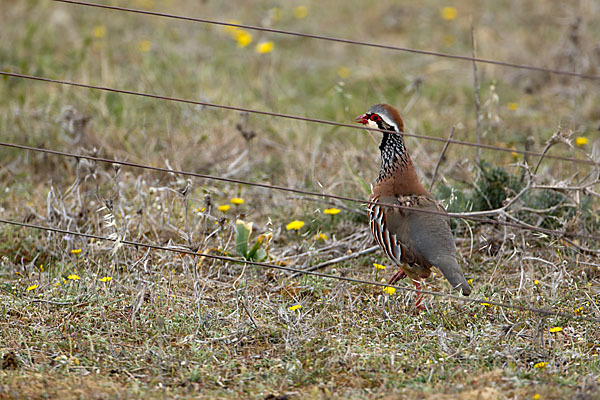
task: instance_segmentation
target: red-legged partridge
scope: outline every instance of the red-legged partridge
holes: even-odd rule
[[[465,278],[457,261],[456,249],[449,223],[449,219],[443,207],[436,202],[420,181],[405,146],[403,138],[404,126],[402,118],[396,109],[386,104],[378,104],[371,107],[368,112],[356,118],[356,122],[384,131],[380,147],[382,161],[379,175],[373,187],[368,208],[368,214],[371,231],[376,241],[386,254],[400,269],[388,282],[393,284],[407,276],[412,279],[417,289],[420,290],[420,280],[430,275],[432,266],[438,267],[453,287],[461,290],[464,295],[470,295],[471,289]],[[422,297],[419,292],[415,306],[420,309]],[[410,209],[387,207],[379,204],[399,205]],[[416,210],[434,211],[434,213],[420,212]]]

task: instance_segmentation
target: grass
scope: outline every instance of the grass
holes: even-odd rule
[[[305,276],[289,280],[284,273],[231,263],[137,248],[0,225],[0,353],[5,361],[15,357],[17,369],[0,369],[0,398],[160,398],[164,397],[321,398],[543,398],[596,398],[600,373],[597,324],[429,297],[424,312],[413,313],[413,295],[399,291],[389,297],[377,287]],[[385,101],[401,109],[409,132],[445,137],[456,124],[455,139],[475,141],[475,108],[471,65],[465,62],[254,32],[251,44],[241,49],[225,28],[59,4],[0,0],[0,70],[346,122],[378,102]],[[378,136],[360,131],[10,78],[0,78],[0,131],[4,141],[75,152],[89,152],[149,164],[363,198],[378,169]],[[364,213],[356,203],[318,201],[279,192],[0,148],[0,210],[3,218],[155,244],[185,246],[210,254],[235,256],[235,219],[254,222],[253,238],[268,231],[274,236],[268,246],[270,261],[300,269],[371,246]],[[454,2],[459,15],[451,21],[441,19],[439,2],[397,5],[371,1],[307,2],[308,16],[295,19],[293,5],[280,6],[280,16],[271,2],[189,2],[134,0],[115,4],[196,16],[459,54],[471,54],[471,19],[475,26],[480,57],[600,74],[594,40],[600,33],[593,2],[564,5],[510,1]],[[467,225],[458,221],[453,225],[461,263],[477,298],[598,316],[598,254],[576,246],[597,248],[597,243],[582,239],[571,244],[561,239],[493,225]],[[587,145],[569,147],[561,140],[548,153],[580,158],[597,153],[600,96],[593,82],[481,64],[480,69],[483,143],[541,151],[557,129],[589,140]],[[433,190],[453,212],[487,207],[482,184],[498,189],[494,182],[481,180],[486,170],[522,185],[521,156],[483,150],[484,169],[475,163],[476,150],[450,145]],[[588,234],[597,234],[599,200],[585,191],[536,191],[523,199],[512,214],[533,224]],[[329,267],[325,272],[371,280],[388,278],[394,269],[380,252]],[[581,185],[590,167],[545,159],[536,174],[536,185]],[[407,145],[427,186],[443,144],[407,138]],[[427,289],[449,292],[448,283],[438,273],[426,282]],[[275,42],[272,53],[258,54],[254,46],[265,39]],[[298,232],[284,229],[294,218],[306,222]],[[321,211],[330,206],[343,210],[333,218]],[[328,235],[326,242],[313,240],[319,232]],[[542,214],[527,210],[558,206]],[[230,204],[233,197],[244,198],[244,205]],[[232,207],[224,213],[216,208],[225,203]],[[378,272],[372,263],[388,265]],[[241,131],[256,134],[246,140]]]

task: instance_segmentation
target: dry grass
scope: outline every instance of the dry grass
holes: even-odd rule
[[[596,324],[426,297],[427,311],[415,315],[410,294],[383,295],[380,288],[308,277],[289,279],[282,273],[236,264],[123,246],[115,250],[109,243],[0,225],[0,355],[17,359],[16,369],[0,370],[0,398],[158,398],[163,397],[324,398],[533,398],[595,398],[598,390],[600,337]],[[247,48],[239,48],[223,28],[57,4],[0,0],[0,69],[346,122],[380,100],[399,106],[410,132],[445,137],[456,124],[455,139],[475,141],[475,110],[470,63],[259,33]],[[92,152],[143,163],[365,198],[364,182],[372,181],[378,170],[378,137],[363,132],[12,79],[0,79],[0,131],[5,141],[77,152]],[[254,222],[254,236],[271,231],[270,260],[301,269],[372,245],[359,204],[316,201],[288,194],[5,149],[0,149],[0,208],[2,217],[104,236],[112,234],[142,242],[185,247],[235,257],[235,219]],[[561,6],[542,1],[530,4],[514,1],[454,2],[459,17],[449,22],[441,19],[439,2],[397,6],[373,1],[308,2],[308,17],[294,18],[292,5],[281,6],[281,19],[275,20],[268,2],[186,2],[139,0],[118,4],[275,27],[461,54],[471,54],[470,15],[475,23],[479,56],[599,74],[597,4],[583,1]],[[598,317],[599,265],[597,254],[579,247],[599,248],[591,241],[568,242],[522,230],[455,223],[460,259],[477,297]],[[599,94],[596,83],[480,64],[483,143],[541,150],[556,131],[573,135],[551,146],[550,154],[598,158]],[[444,185],[460,189],[447,201],[459,211],[469,211],[478,186],[480,171],[474,163],[475,150],[450,146],[439,172],[435,193],[442,195]],[[507,215],[573,232],[597,234],[599,199],[581,190],[564,192],[576,213],[561,212],[545,220],[518,202]],[[544,159],[535,177],[534,185],[584,185],[598,193],[597,174],[589,167]],[[373,280],[390,276],[390,266],[379,252],[327,268],[326,272]],[[429,182],[443,144],[407,139],[424,181]],[[520,178],[522,157],[484,151],[482,158]],[[274,40],[273,53],[256,54],[254,44],[262,40]],[[426,282],[430,290],[450,291],[439,274]],[[284,229],[292,219],[306,221],[299,233]],[[321,211],[333,205],[343,210],[333,219]],[[574,146],[574,137],[587,137],[587,145]],[[388,270],[376,272],[372,262],[387,264]],[[241,132],[255,131],[255,137],[246,141]],[[319,232],[328,235],[326,242],[313,240]],[[229,204],[232,197],[243,197],[242,205]],[[225,213],[216,208],[224,203],[232,206]]]

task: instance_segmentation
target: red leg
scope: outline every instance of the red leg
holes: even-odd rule
[[[416,310],[425,310],[426,308],[421,304],[423,295],[422,294],[420,291],[421,287],[421,285],[420,281],[416,281],[416,280],[412,282],[414,282],[417,293],[416,297],[415,306]]]
[[[401,269],[395,273],[390,279],[388,282],[389,285],[393,285],[399,281],[403,279],[407,276],[405,272]]]

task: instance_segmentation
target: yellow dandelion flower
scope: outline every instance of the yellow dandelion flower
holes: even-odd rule
[[[587,137],[581,137],[581,136],[576,138],[576,145],[579,146],[584,146],[584,145],[588,144],[589,140]]]
[[[148,40],[141,40],[138,45],[138,49],[142,52],[147,52],[151,50],[152,46],[152,42]]]
[[[472,278],[468,280],[467,279],[467,283],[471,286],[472,286],[474,279]]]
[[[105,276],[107,277],[100,278],[99,281],[102,282],[110,282],[113,278],[109,276]]]
[[[240,205],[244,203],[244,199],[240,198],[232,198],[230,201],[231,203],[236,205]]]
[[[380,264],[374,263],[373,262],[373,266],[378,270],[381,270],[386,269],[386,266]]]
[[[252,34],[246,31],[240,30],[236,33],[236,34],[235,38],[238,44],[238,47],[243,48],[249,45],[252,41]]]
[[[61,286],[61,282],[57,282],[53,285],[56,287],[57,287]]]
[[[30,291],[35,289],[39,287],[39,285],[37,284],[33,284],[35,285],[28,286],[26,289],[26,291]]]
[[[328,215],[335,215],[339,213],[342,210],[334,208],[328,208],[330,209],[325,209],[323,212]]]
[[[481,304],[480,302],[480,305],[488,307],[490,307],[493,305],[491,304],[486,302],[482,302]],[[489,298],[487,297],[484,299],[489,300]]]
[[[553,327],[548,330],[552,333],[554,333],[560,332],[564,329],[561,327],[556,326],[558,327]]]
[[[583,312],[584,307],[582,306],[580,307],[574,308],[574,313],[577,314],[582,314]]]
[[[299,304],[298,304],[288,307],[288,310],[292,312],[297,310],[301,308],[302,306]]]
[[[343,66],[337,70],[337,73],[340,78],[345,79],[349,77],[350,75],[350,71],[347,67]]]
[[[93,36],[99,39],[104,38],[106,34],[106,30],[105,26],[101,25],[99,25],[93,28]]]
[[[539,400],[541,399],[541,395],[537,393],[531,398],[534,400]]]
[[[256,52],[260,54],[264,54],[269,53],[273,50],[275,44],[271,41],[266,41],[264,42],[258,43],[255,48]]]
[[[541,369],[545,368],[548,364],[548,362],[539,362],[535,364],[534,363],[534,368]]]
[[[322,233],[319,234],[314,236],[314,240],[316,241],[321,240],[325,241],[328,240],[328,236],[326,234]]]
[[[397,288],[391,287],[389,287],[385,286],[381,289],[389,295],[393,295],[395,293],[396,289]]]
[[[230,209],[230,205],[219,205],[218,208],[219,211],[225,212],[229,210]]]
[[[514,102],[509,102],[508,105],[509,110],[514,111],[516,111],[518,109],[519,105],[518,103]]]
[[[534,283],[533,281],[534,285],[539,285],[539,280],[535,279],[537,280],[534,280]]]
[[[67,279],[72,280],[79,280],[81,279],[78,275],[74,274],[72,274],[68,276]],[[66,281],[65,282],[66,284]]]
[[[44,272],[44,265],[42,264],[41,263],[39,267],[41,272]]]
[[[72,249],[71,252],[73,254],[80,254],[82,251],[82,249]]]
[[[458,13],[456,8],[454,7],[443,7],[441,10],[441,17],[445,20],[454,20],[457,16]]]
[[[300,19],[307,17],[308,13],[308,7],[306,6],[299,6],[295,8],[294,7],[293,13],[295,18]]]
[[[514,160],[517,160],[520,154],[514,151],[510,153],[512,154],[511,155]],[[511,146],[510,148],[511,150],[515,150],[517,149],[513,146]]]
[[[286,230],[297,230],[301,229],[304,225],[305,224],[303,221],[295,220],[286,225]]]
[[[225,29],[234,39],[236,37],[237,33],[238,32],[242,29],[236,26],[225,26],[224,30]],[[243,23],[242,22],[238,20],[230,20],[226,22],[230,24],[240,25]]]

